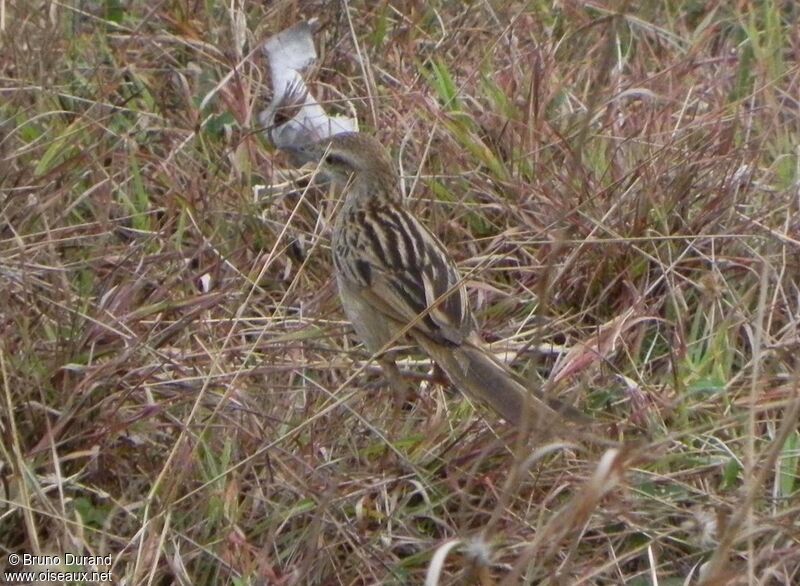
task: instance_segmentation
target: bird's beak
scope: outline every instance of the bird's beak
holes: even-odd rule
[[[310,146],[306,145],[297,146],[293,145],[291,146],[284,146],[279,149],[287,153],[292,164],[298,167],[310,162],[319,162],[319,157]]]

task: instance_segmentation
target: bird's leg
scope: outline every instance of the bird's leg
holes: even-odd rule
[[[393,397],[396,408],[401,409],[407,409],[416,395],[415,389],[408,382],[398,369],[393,358],[386,354],[384,354],[377,359],[393,391]]]
[[[434,362],[432,372],[430,376],[431,380],[435,383],[440,385],[447,389],[451,386],[451,382],[442,368],[438,364]]]

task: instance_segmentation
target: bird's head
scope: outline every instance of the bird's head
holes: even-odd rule
[[[360,182],[368,182],[374,187],[384,187],[396,189],[398,182],[394,167],[384,147],[377,139],[365,134],[353,132],[346,132],[315,142],[304,145],[285,149],[300,163],[312,162],[317,164],[319,173],[339,187]]]

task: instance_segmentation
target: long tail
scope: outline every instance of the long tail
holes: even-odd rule
[[[423,336],[418,336],[417,341],[428,353],[431,357],[448,375],[455,386],[472,398],[485,402],[506,420],[519,427],[527,419],[532,425],[542,420],[553,423],[567,419],[583,422],[588,421],[588,417],[576,409],[557,400],[544,398],[540,391],[528,389],[518,377],[484,349],[468,342],[458,346],[449,347],[438,344]]]

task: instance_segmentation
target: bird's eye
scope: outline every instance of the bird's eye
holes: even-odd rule
[[[330,165],[335,166],[343,166],[347,165],[346,159],[334,153],[329,153],[325,158],[325,162]]]

